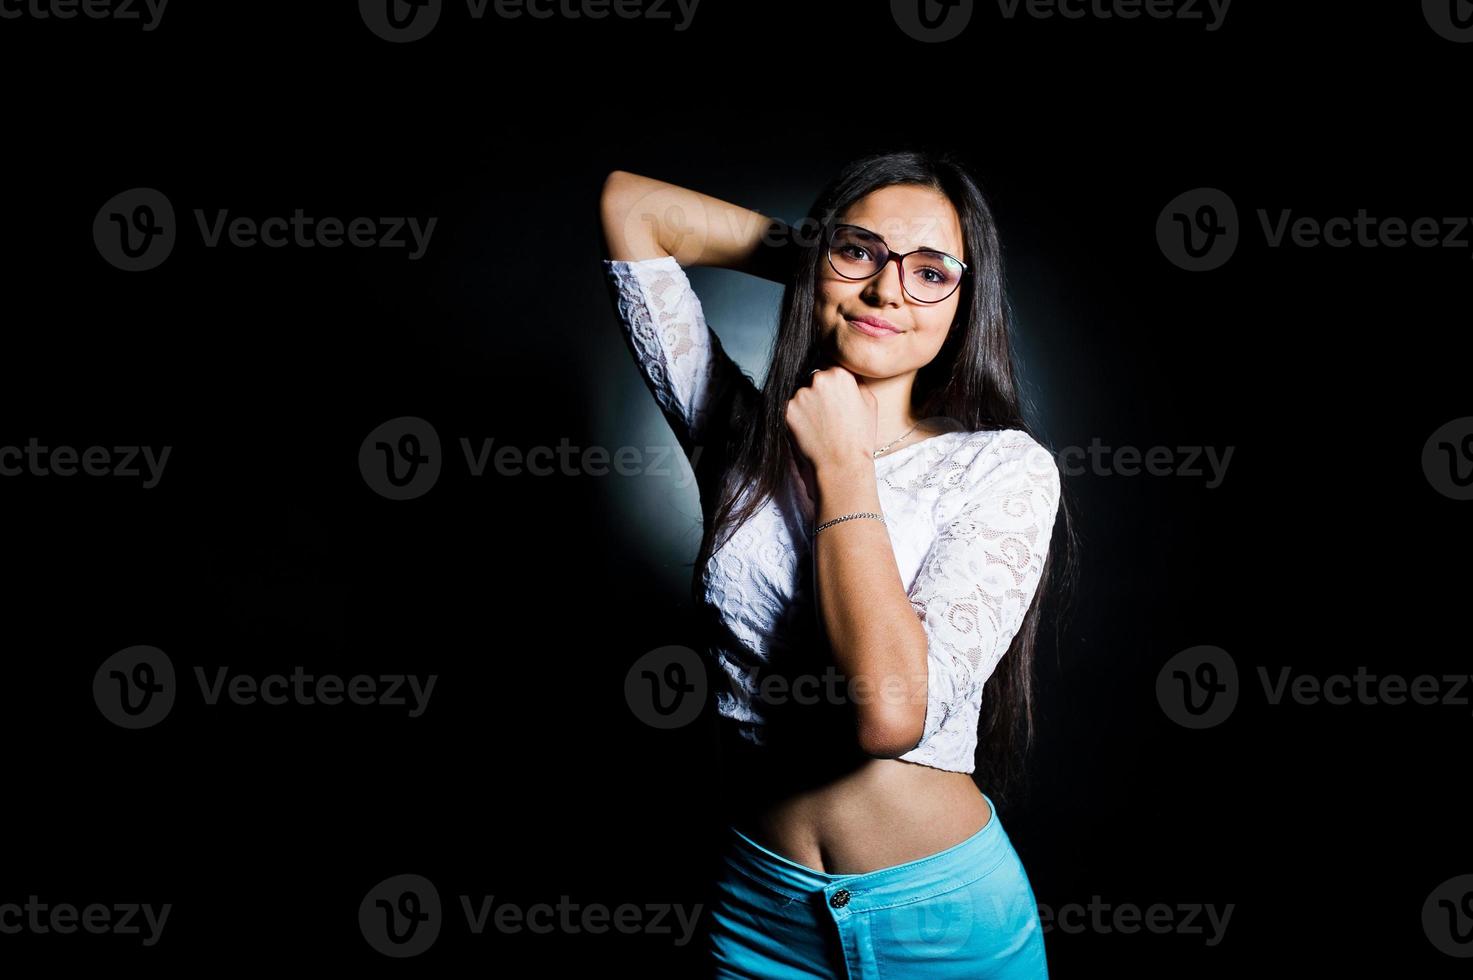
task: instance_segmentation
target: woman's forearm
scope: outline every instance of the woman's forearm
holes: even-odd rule
[[[634,260],[664,255],[674,256],[682,267],[705,266],[732,269],[775,281],[786,281],[795,249],[790,228],[780,219],[668,182],[616,169],[606,177],[601,197],[601,215],[608,258]]]
[[[886,525],[871,518],[858,518],[834,524],[816,535],[813,556],[819,611],[839,671],[848,680],[857,711],[859,745],[868,755],[898,757],[918,744],[925,723],[927,637],[903,586]],[[817,499],[815,527],[842,514],[881,511],[873,468],[866,470],[861,460],[855,466],[817,471]]]

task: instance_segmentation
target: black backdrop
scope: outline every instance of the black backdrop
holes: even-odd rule
[[[670,917],[632,933],[469,931],[460,901],[640,908],[697,903],[717,814],[711,715],[669,732],[643,725],[624,697],[625,673],[647,650],[694,641],[686,585],[696,545],[687,475],[470,475],[458,440],[516,446],[674,446],[622,343],[599,270],[598,189],[615,167],[675,182],[794,222],[828,174],[854,154],[922,138],[975,159],[1002,228],[1034,423],[1051,449],[1109,445],[1102,468],[1068,473],[1065,489],[1083,539],[1081,585],[1068,627],[1041,648],[1041,733],[1026,797],[1000,811],[1044,908],[1086,910],[1046,934],[1053,975],[1226,976],[1257,965],[1333,970],[1393,963],[1424,977],[1466,973],[1470,852],[1465,814],[1471,693],[1446,678],[1469,669],[1463,629],[1470,504],[1430,460],[1473,467],[1466,442],[1470,231],[1446,247],[1270,247],[1259,216],[1435,219],[1442,237],[1472,212],[1461,100],[1473,50],[1416,5],[1353,12],[1338,4],[1234,4],[1214,30],[1191,18],[1043,17],[980,4],[958,38],[920,41],[886,5],[703,2],[683,30],[671,19],[476,18],[452,3],[421,39],[390,41],[356,5],[178,4],[156,21],[41,18],[33,4],[0,21],[7,171],[0,446],[170,449],[160,477],[15,472],[0,477],[6,578],[5,847],[0,904],[172,905],[160,935],[0,931],[0,963],[92,961],[179,971],[307,965],[352,971],[569,969],[692,977],[698,954]],[[206,703],[194,673],[260,676],[300,668],[310,674],[437,677],[425,711],[390,705]],[[206,247],[194,215],[264,218],[435,218],[427,247]],[[398,502],[370,488],[357,463],[368,433],[406,415],[437,431],[445,467],[432,491]],[[412,959],[384,956],[360,926],[359,907],[398,874],[426,877],[443,903],[439,938]],[[692,271],[712,324],[759,380],[778,291],[734,272]],[[1218,188],[1236,205],[1237,248],[1213,270],[1185,270],[1157,236],[1158,220],[1202,188]],[[1259,676],[1431,675],[1448,704],[1272,703]],[[141,644],[168,656],[178,696],[165,718],[132,730],[107,709],[110,656]],[[1238,671],[1232,715],[1200,730],[1175,720],[1168,660],[1203,646],[1220,648]],[[120,269],[98,215],[132,212],[137,188],[154,188],[174,209],[172,250],[151,270]],[[1223,477],[1129,475],[1122,448],[1233,452]],[[1161,904],[1169,928],[1127,931],[1119,918]],[[1193,906],[1232,910],[1220,935]]]

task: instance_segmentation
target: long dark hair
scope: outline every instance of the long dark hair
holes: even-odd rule
[[[711,420],[713,441],[725,443],[725,452],[712,455],[697,476],[703,493],[715,501],[714,519],[707,520],[691,586],[696,608],[703,606],[707,562],[729,537],[791,478],[794,456],[785,416],[786,404],[820,362],[814,291],[820,262],[827,261],[821,234],[802,234],[802,229],[823,229],[855,202],[878,189],[897,184],[933,188],[948,198],[959,216],[967,263],[955,322],[936,358],[918,370],[912,389],[912,412],[924,421],[940,418],[966,431],[1020,429],[1037,439],[1023,418],[1011,344],[1010,319],[998,232],[986,197],[954,152],[910,149],[869,155],[850,162],[823,188],[789,247],[792,275],[782,293],[780,320],[769,368],[759,394],[721,391],[716,397],[726,408],[721,418]],[[1034,650],[1041,605],[1046,601],[1060,556],[1051,543],[1036,593],[1009,650],[985,685],[976,780],[985,780],[991,795],[1006,796],[1020,772],[1034,737]],[[1064,559],[1065,584],[1073,585],[1077,542],[1061,489]]]

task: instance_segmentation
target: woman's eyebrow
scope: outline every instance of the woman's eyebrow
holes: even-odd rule
[[[889,243],[879,234],[862,225],[856,223],[850,222],[852,226],[861,230],[879,240],[885,243],[888,248]],[[918,245],[916,250],[925,250],[934,251],[949,255],[955,254],[946,249],[927,244]]]

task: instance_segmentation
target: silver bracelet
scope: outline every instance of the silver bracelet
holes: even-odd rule
[[[815,528],[814,532],[815,538],[817,533],[830,526],[845,521],[858,518],[872,518],[880,520],[882,523],[886,523],[883,514],[867,512],[859,512],[845,515],[827,521]]]

